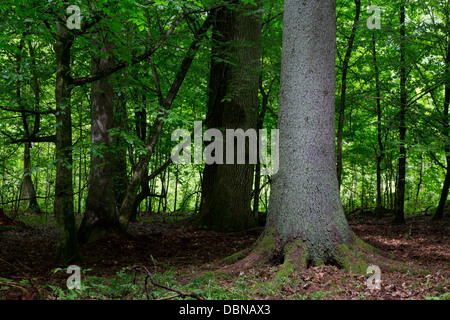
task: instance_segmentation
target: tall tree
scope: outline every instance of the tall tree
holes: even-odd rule
[[[341,184],[342,175],[343,167],[343,146],[343,134],[345,110],[346,105],[347,83],[347,78],[349,67],[350,59],[352,54],[354,42],[358,26],[361,9],[361,0],[355,0],[355,14],[351,33],[348,39],[347,44],[347,48],[343,62],[342,67],[341,84],[340,97],[339,108],[338,121],[337,144],[337,172],[339,187]]]
[[[283,253],[285,266],[281,269],[287,272],[320,262],[340,265],[342,249],[357,243],[346,219],[341,202],[336,170],[335,145],[335,66],[336,41],[335,1],[308,0],[310,1],[286,0],[284,4],[284,12],[279,115],[278,121],[280,134],[279,157],[279,172],[274,176],[271,190],[268,217],[265,230],[255,245],[251,253],[236,265],[242,268],[255,263],[267,262]]]
[[[382,201],[381,180],[381,164],[385,156],[384,145],[382,139],[383,134],[382,125],[382,117],[381,98],[380,77],[378,64],[377,60],[377,56],[376,43],[375,33],[373,31],[372,36],[372,53],[374,66],[375,82],[375,87],[376,97],[375,95],[377,110],[377,136],[378,150],[376,150],[376,206],[375,213],[377,218],[381,218],[383,211]]]
[[[25,39],[21,39],[19,43],[18,52],[16,55],[16,69],[17,73],[16,88],[16,96],[21,114],[22,122],[25,133],[25,138],[29,139],[33,135],[37,133],[38,128],[35,121],[35,127],[31,133],[28,123],[28,114],[25,109],[25,100],[22,94],[23,81],[21,81],[23,73],[22,62],[23,51],[25,43]],[[37,202],[36,193],[31,176],[31,154],[32,142],[25,142],[24,145],[23,168],[24,173],[23,178],[23,183],[24,193],[28,201],[28,209],[35,213],[39,213],[40,209]],[[35,70],[36,66],[34,58],[34,52],[31,46],[30,48],[30,56],[33,69],[33,85],[36,85],[37,81],[35,74]],[[39,93],[35,90],[35,102],[39,102]],[[39,115],[37,112],[35,116],[36,117],[37,125],[39,124]],[[22,35],[24,37],[29,34],[26,32]],[[36,105],[35,103],[33,108],[35,111]]]
[[[228,129],[257,129],[259,76],[258,72],[260,60],[261,40],[261,23],[260,14],[255,13],[255,6],[229,2],[228,6],[217,10],[215,14],[215,22],[213,32],[213,41],[210,76],[210,90],[208,104],[209,128],[222,129],[224,140],[224,147],[228,142],[224,131]],[[237,154],[235,146],[234,155],[234,164],[225,163],[228,155],[224,154],[223,164],[206,164],[203,177],[201,212],[199,223],[207,228],[218,231],[240,231],[256,227],[256,222],[252,214],[251,205],[254,167],[246,157],[246,164],[237,164]],[[249,150],[246,148],[247,155]]]
[[[447,35],[446,40],[446,48],[444,56],[445,67],[444,82],[444,97],[442,119],[442,134],[444,138],[444,149],[446,161],[446,173],[441,192],[439,203],[437,208],[433,216],[434,219],[439,219],[443,218],[444,214],[444,210],[446,205],[449,192],[450,184],[450,119],[449,115],[450,95],[450,40]],[[446,27],[448,28],[450,25],[450,15],[449,11],[450,1],[448,1],[445,9]]]
[[[398,118],[399,124],[399,143],[398,176],[396,195],[396,201],[394,222],[400,224],[404,223],[404,207],[406,183],[406,156],[407,152],[406,147],[406,135],[407,129],[406,122],[407,104],[408,106],[407,97],[407,92],[406,83],[407,79],[406,60],[406,33],[405,18],[406,16],[405,1],[401,0],[400,7],[400,109]]]
[[[92,146],[88,192],[86,202],[86,210],[78,232],[79,242],[90,242],[113,235],[120,234],[121,230],[119,223],[117,211],[117,202],[114,181],[116,152],[113,139],[109,131],[115,127],[114,114],[114,101],[113,76],[109,75],[95,82],[91,86],[91,142]],[[92,74],[106,70],[114,64],[112,54],[113,44],[108,38],[108,31],[103,34],[97,31],[92,42],[92,47],[100,49],[92,55],[91,64]]]
[[[80,257],[77,239],[74,211],[72,175],[72,166],[73,162],[72,153],[72,122],[70,104],[70,99],[72,90],[70,73],[71,53],[71,48],[75,37],[62,20],[56,22],[57,28],[55,39],[54,49],[56,58],[56,78],[55,91],[56,115],[55,119],[57,124],[55,149],[57,166],[56,171],[55,188],[54,211],[55,217],[57,224],[57,246],[56,259],[66,262],[76,260]]]

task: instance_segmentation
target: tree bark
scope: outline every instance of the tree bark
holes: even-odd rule
[[[23,181],[25,189],[25,194],[29,202],[29,206],[28,209],[32,212],[37,214],[41,212],[37,201],[36,192],[34,185],[32,181],[31,170],[31,143],[24,143],[24,176]]]
[[[55,90],[56,112],[55,117],[57,126],[55,148],[57,168],[56,169],[54,211],[57,227],[57,238],[56,259],[60,261],[66,262],[79,259],[80,256],[78,246],[75,220],[74,216],[72,174],[72,124],[70,104],[71,86],[70,70],[71,50],[74,39],[72,35],[63,23],[57,21],[57,39],[54,45],[54,49],[56,56],[56,79]]]
[[[325,262],[333,262],[336,258],[337,246],[341,244],[351,244],[353,239],[351,231],[346,220],[341,202],[338,182],[335,169],[335,134],[334,130],[335,116],[334,102],[335,82],[335,45],[336,41],[335,20],[335,1],[324,2],[316,0],[308,1],[289,1],[285,2],[284,16],[283,43],[279,114],[280,145],[279,150],[280,164],[279,171],[273,178],[267,226],[274,226],[282,242],[286,243],[295,239],[302,239],[309,248],[309,260],[314,261],[320,259]]]
[[[224,147],[227,142],[225,129],[240,129],[245,130],[257,128],[257,112],[259,101],[258,95],[259,79],[258,69],[260,64],[261,28],[261,21],[259,15],[251,11],[257,8],[237,4],[236,7],[230,5],[226,8],[219,9],[216,14],[216,22],[213,33],[213,43],[210,82],[210,95],[208,105],[208,110],[212,115],[209,128],[223,129]],[[220,164],[206,165],[204,173],[202,209],[199,224],[215,231],[242,231],[256,226],[256,222],[252,214],[251,206],[254,168],[254,164],[249,164],[246,156],[246,164],[236,164],[236,151],[234,164]],[[221,57],[232,63],[216,61]]]
[[[281,68],[280,99],[278,120],[280,136],[279,143],[279,171],[273,178],[270,196],[269,211],[265,230],[249,253],[242,259],[243,251],[228,258],[227,261],[240,260],[223,269],[227,271],[239,270],[285,258],[277,276],[287,277],[294,271],[318,264],[333,264],[358,273],[365,273],[371,260],[379,262],[375,249],[365,244],[352,233],[345,216],[341,201],[336,169],[335,132],[335,58],[336,48],[335,1],[312,0],[308,1],[286,0],[284,4],[283,44]]]
[[[111,136],[109,130],[114,129],[114,94],[112,80],[112,76],[108,76],[91,84],[91,138],[92,150],[91,154],[88,192],[86,200],[86,208],[84,216],[78,232],[78,238],[80,242],[87,243],[120,234],[121,229],[119,224],[117,212],[117,202],[114,183],[116,150]],[[92,47],[101,49],[101,53],[94,54],[91,60],[91,70],[92,74],[110,68],[113,62],[111,54],[112,50],[112,43],[107,39],[107,35],[95,34],[92,43]],[[101,54],[105,54],[105,57],[100,57]]]

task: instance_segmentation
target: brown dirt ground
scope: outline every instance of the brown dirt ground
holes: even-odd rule
[[[348,217],[352,229],[359,238],[376,247],[394,255],[396,260],[404,262],[411,267],[411,271],[402,273],[397,271],[381,270],[382,290],[370,290],[365,286],[366,276],[344,272],[333,266],[314,267],[292,275],[294,280],[281,287],[281,294],[286,299],[292,299],[296,294],[323,299],[424,299],[428,296],[441,296],[449,293],[450,283],[450,249],[449,242],[450,220],[434,221],[428,216],[407,217],[405,225],[393,225],[391,215],[379,220],[370,215]],[[170,268],[191,274],[218,269],[224,266],[223,258],[252,245],[259,236],[242,233],[218,233],[205,230],[193,230],[186,219],[178,223],[171,223],[171,218],[164,218],[147,215],[142,215],[141,222],[131,223],[130,232],[134,237],[128,239],[113,239],[80,246],[84,261],[77,263],[80,267],[94,269],[97,276],[112,276],[124,267],[129,267],[137,264],[154,268],[155,262],[159,270],[163,271]],[[22,279],[31,278],[42,284],[57,280],[51,270],[59,266],[53,262],[55,231],[50,222],[48,226],[37,225],[30,226],[0,219],[0,276],[18,282]],[[252,269],[245,272],[264,279],[274,274],[279,266]],[[254,299],[271,299],[276,297],[255,295]],[[8,225],[14,228],[4,228]]]

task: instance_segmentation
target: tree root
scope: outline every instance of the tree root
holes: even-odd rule
[[[221,272],[238,273],[247,269],[269,265],[274,265],[282,261],[282,264],[275,278],[287,277],[295,271],[307,270],[307,267],[325,264],[334,265],[347,272],[362,274],[366,274],[367,270],[370,265],[376,265],[383,268],[405,272],[409,268],[406,264],[395,261],[393,256],[386,253],[366,243],[354,235],[353,243],[348,246],[344,244],[337,245],[334,256],[334,260],[324,261],[320,260],[312,261],[308,244],[304,241],[300,239],[294,239],[283,244],[278,235],[275,228],[268,227],[263,233],[252,248],[238,252],[224,259],[228,265],[222,268]]]
[[[366,274],[367,268],[371,265],[376,265],[383,269],[396,270],[402,272],[406,272],[409,268],[406,264],[396,261],[394,256],[376,248],[366,243],[354,235],[354,240],[352,246],[347,246],[343,244],[339,245],[336,264],[345,271],[360,274]]]

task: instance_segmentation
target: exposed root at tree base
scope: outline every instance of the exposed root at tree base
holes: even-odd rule
[[[387,268],[392,271],[396,270],[400,271],[404,271],[409,268],[406,264],[395,261],[393,256],[387,254],[371,246],[358,238],[354,234],[354,242],[350,245],[341,244],[337,246],[334,260],[324,261],[317,259],[313,261],[307,243],[300,239],[295,239],[283,244],[275,228],[269,226],[261,235],[252,248],[238,252],[224,259],[224,262],[229,264],[220,270],[224,272],[237,273],[244,270],[263,266],[281,264],[281,266],[275,278],[283,278],[287,277],[295,271],[306,270],[308,267],[321,265],[325,264],[330,265],[334,265],[347,272],[362,274],[366,274],[367,270],[370,265],[376,265],[382,268]]]
[[[409,268],[405,263],[401,263],[395,260],[393,256],[382,251],[366,243],[354,235],[354,240],[352,245],[348,246],[342,244],[338,246],[337,266],[347,272],[362,274],[366,274],[367,268],[371,265],[376,265],[382,268],[386,268],[392,271],[396,270],[399,271],[405,271]]]

